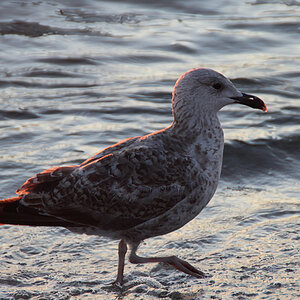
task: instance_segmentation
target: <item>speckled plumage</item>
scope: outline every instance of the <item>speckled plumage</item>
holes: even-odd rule
[[[141,258],[136,256],[135,252],[139,243],[147,238],[168,233],[181,227],[198,215],[211,199],[216,190],[221,171],[223,151],[223,132],[216,113],[225,105],[234,103],[246,96],[238,91],[226,77],[210,69],[193,69],[181,76],[174,87],[172,103],[174,120],[170,127],[145,136],[131,138],[109,147],[77,166],[58,167],[46,170],[29,179],[17,192],[20,197],[13,198],[26,212],[30,208],[39,219],[38,225],[43,225],[43,215],[48,221],[56,220],[53,224],[67,227],[75,231],[103,235],[122,240],[133,248],[130,258],[131,262],[140,262]],[[195,276],[203,275],[190,265],[180,260],[180,266],[176,265],[179,261],[173,263],[168,260],[164,260],[182,271]],[[119,269],[117,282],[121,283],[123,279],[123,271]],[[255,102],[259,98],[254,98],[250,105]],[[124,251],[126,243],[120,246]]]

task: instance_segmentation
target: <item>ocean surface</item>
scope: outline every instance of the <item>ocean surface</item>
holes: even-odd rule
[[[171,103],[171,92],[176,79],[184,72],[193,67],[207,67],[215,69],[229,77],[240,90],[261,97],[267,105],[268,113],[237,105],[226,108],[219,113],[226,137],[222,176],[216,195],[198,217],[176,232],[146,240],[140,247],[139,254],[146,256],[178,255],[210,276],[203,279],[196,279],[161,264],[133,265],[127,262],[125,268],[125,283],[122,289],[112,286],[117,270],[117,242],[101,237],[74,234],[63,228],[38,228],[22,226],[0,226],[0,299],[266,299],[299,299],[300,225],[300,149],[300,0],[250,0],[200,1],[192,0],[136,1],[56,0],[39,1],[3,0],[0,4],[0,198],[13,196],[15,191],[27,178],[44,169],[57,165],[77,164],[104,148],[125,138],[149,133],[167,126],[172,122]]]

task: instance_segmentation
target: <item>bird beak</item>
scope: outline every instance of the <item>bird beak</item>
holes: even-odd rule
[[[267,110],[267,108],[264,102],[259,98],[253,95],[242,93],[242,96],[238,97],[230,97],[233,99],[237,101],[235,103],[243,104],[256,109],[260,109],[264,111],[265,113]]]

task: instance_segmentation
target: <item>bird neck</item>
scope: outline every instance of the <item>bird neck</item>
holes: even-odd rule
[[[174,134],[179,137],[187,137],[194,142],[203,140],[207,140],[208,142],[213,139],[214,136],[223,137],[223,131],[217,115],[217,113],[212,112],[206,113],[208,112],[201,112],[196,115],[194,113],[184,118],[175,118],[171,127]]]
[[[181,140],[183,145],[185,145],[186,149],[194,158],[200,168],[205,172],[210,164],[214,166],[215,173],[213,174],[214,178],[219,178],[221,171],[224,143],[224,137],[222,128],[218,118],[217,113],[213,114],[204,114],[193,120],[189,119],[189,122],[177,123],[179,122],[174,121],[171,127],[173,132],[177,139]]]

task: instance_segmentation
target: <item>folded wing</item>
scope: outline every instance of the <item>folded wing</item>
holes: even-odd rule
[[[79,166],[56,167],[42,172],[27,180],[21,188],[16,191],[19,196],[13,201],[2,201],[2,215],[9,212],[31,215],[36,221],[36,225],[43,225],[43,220],[46,225],[61,226],[93,226],[103,230],[125,230],[140,224],[165,212],[184,199],[189,191],[189,184],[191,178],[185,174],[186,167],[191,162],[189,158],[179,153],[175,155],[166,151],[160,146],[149,148],[142,143],[135,143],[133,147],[128,147],[128,143],[132,144],[133,141],[125,141],[126,148],[117,143],[116,148],[110,147],[110,154],[96,156]],[[33,221],[28,221],[28,225],[35,225]],[[0,222],[5,223],[2,218],[0,212]],[[28,218],[19,223],[26,223]]]

